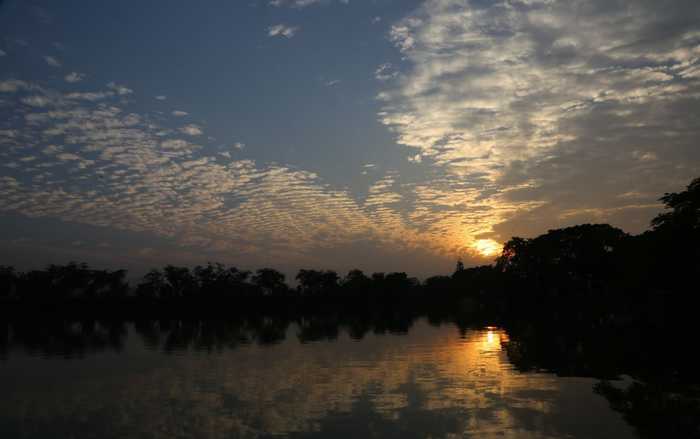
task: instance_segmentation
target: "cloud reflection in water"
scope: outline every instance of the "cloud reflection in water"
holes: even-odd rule
[[[369,335],[359,342],[342,333],[335,341],[300,343],[294,335],[299,329],[292,325],[284,342],[265,346],[245,344],[218,352],[195,350],[175,350],[170,353],[147,349],[139,337],[129,336],[122,353],[103,352],[81,359],[47,359],[14,354],[0,366],[0,380],[5,396],[0,404],[0,432],[7,437],[30,437],[47,435],[67,438],[79,431],[82,437],[265,437],[269,435],[287,435],[293,437],[534,437],[633,437],[631,430],[608,406],[606,401],[592,391],[593,380],[515,371],[500,343],[508,341],[506,332],[497,328],[468,331],[461,336],[453,326],[432,327],[421,321],[406,335]]]

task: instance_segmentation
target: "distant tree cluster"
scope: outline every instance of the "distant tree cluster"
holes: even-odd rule
[[[18,272],[12,267],[0,266],[0,297],[4,298],[17,297],[29,301],[63,301],[78,297],[94,299],[101,299],[123,297],[128,293],[129,287],[125,279],[127,270],[97,270],[89,268],[86,264],[72,262],[66,265],[51,265],[43,270],[34,270],[26,272]]]
[[[57,302],[75,300],[103,300],[131,298],[149,302],[158,301],[192,300],[211,301],[262,297],[283,298],[293,297],[306,298],[334,298],[366,296],[388,297],[415,293],[421,284],[416,278],[411,278],[405,273],[374,273],[369,277],[360,270],[352,270],[342,279],[335,271],[303,269],[299,271],[296,277],[298,285],[295,289],[288,286],[284,274],[272,268],[263,268],[253,272],[215,263],[189,268],[169,265],[161,269],[151,269],[133,289],[125,280],[126,271],[93,270],[83,263],[72,262],[66,265],[51,265],[44,270],[34,270],[22,273],[15,271],[13,267],[0,266],[0,297],[17,299],[29,302]]]

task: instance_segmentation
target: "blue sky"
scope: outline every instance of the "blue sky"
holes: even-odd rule
[[[631,232],[641,232],[660,208],[657,198],[665,191],[679,190],[699,173],[700,7],[695,1],[405,0],[253,0],[247,1],[169,2],[5,1],[0,3],[0,213],[1,263],[30,266],[81,259],[102,266],[125,266],[136,271],[167,263],[194,264],[214,260],[250,268],[269,264],[289,271],[308,266],[345,270],[357,266],[368,271],[407,270],[420,275],[449,271],[459,256],[471,264],[491,261],[500,244],[514,235],[532,236],[551,228],[586,222],[609,222]]]

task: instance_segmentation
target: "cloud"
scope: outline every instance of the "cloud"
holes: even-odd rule
[[[105,399],[105,388],[84,380],[58,382],[55,386],[39,386],[29,394],[10,387],[4,392],[3,415],[9,425],[19,425],[26,420],[24,405],[42,405],[42,421],[34,429],[46,437],[51,425],[61,425],[64,430],[79,430],[82,420],[66,416],[65,400],[55,394],[75,393],[81,396],[70,405],[87,420],[102,420],[101,431],[121,430],[131,437],[142,431],[160,431],[163,437],[177,437],[182,425],[198,425],[206,418],[207,433],[213,437],[303,436],[308,438],[341,437],[339,433],[354,425],[352,437],[456,437],[468,430],[474,437],[490,437],[492,432],[518,431],[521,436],[537,436],[539,427],[545,425],[549,437],[571,437],[581,425],[580,407],[591,407],[590,416],[605,426],[627,426],[613,417],[588,384],[570,383],[551,374],[539,374],[526,379],[508,360],[503,343],[507,340],[504,331],[494,329],[458,331],[454,325],[432,325],[420,319],[411,328],[411,337],[366,333],[362,350],[350,337],[365,333],[363,327],[339,329],[338,341],[318,343],[310,353],[303,334],[317,335],[317,321],[301,321],[288,331],[286,341],[263,346],[265,338],[254,336],[261,331],[236,328],[240,340],[228,338],[229,334],[210,335],[207,326],[183,336],[183,327],[154,324],[153,353],[165,352],[184,353],[174,340],[192,341],[184,346],[220,346],[221,354],[188,360],[178,357],[171,367],[134,367],[114,374],[120,388]],[[9,354],[19,356],[23,343],[12,333]],[[97,322],[93,341],[109,333],[108,323]],[[217,379],[200,379],[203,363],[216,374]],[[159,249],[143,245],[144,254],[158,254]],[[99,348],[84,348],[91,360]],[[166,394],[171,410],[163,410],[162,401]],[[126,341],[140,347],[144,342],[130,338]],[[166,390],[144,392],[145,386]],[[416,346],[416,336],[420,337],[420,346]],[[124,426],[123,418],[132,421]]]
[[[242,142],[233,143],[231,151],[212,155],[190,138],[202,134],[202,129],[193,123],[175,131],[159,125],[151,115],[132,112],[113,87],[108,91],[75,93],[104,93],[101,100],[70,99],[56,90],[42,89],[42,95],[50,101],[50,109],[17,105],[26,95],[11,95],[14,100],[1,105],[14,114],[12,135],[0,136],[0,160],[7,165],[0,172],[0,211],[148,234],[170,240],[180,247],[200,254],[205,249],[213,259],[245,258],[247,265],[272,258],[281,264],[317,265],[328,262],[318,256],[360,242],[391,246],[392,251],[409,262],[416,247],[427,253],[444,251],[442,244],[425,240],[409,224],[398,209],[405,200],[395,173],[389,173],[373,184],[366,200],[360,201],[346,190],[331,186],[315,173],[279,164],[258,164],[250,160],[236,160],[231,152],[246,147]],[[9,84],[8,89],[31,89],[39,86],[26,82]],[[365,250],[371,259],[373,254],[367,243]],[[376,267],[386,266],[386,261],[378,260]]]
[[[178,117],[183,117],[188,115],[189,113],[182,111],[178,110],[174,110],[173,112],[172,110],[172,115]]]
[[[71,153],[60,153],[55,156],[60,160],[67,161],[74,161],[79,160],[82,158],[81,157],[75,154]]]
[[[65,96],[66,99],[73,100],[84,100],[93,102],[105,99],[111,97],[115,96],[115,93],[111,91],[99,91],[97,92],[79,92],[67,93]]]
[[[85,75],[77,72],[71,72],[64,77],[64,80],[69,83],[76,83],[82,81],[85,77]]]
[[[238,160],[237,143],[213,152],[201,127],[166,114],[140,113],[133,90],[111,83],[103,90],[60,92],[28,81],[9,79],[0,82],[2,112],[10,116],[0,121],[0,211],[145,233],[172,241],[178,246],[209,257],[243,258],[252,266],[256,260],[325,266],[327,255],[357,248],[358,241],[386,247],[406,260],[420,251],[442,261],[461,255],[487,263],[476,254],[492,239],[501,243],[514,234],[532,235],[553,227],[588,221],[609,221],[632,231],[645,227],[658,208],[657,194],[678,190],[700,172],[699,127],[695,119],[700,109],[700,11],[696,2],[669,3],[645,1],[582,1],[576,10],[556,2],[531,0],[493,1],[429,0],[390,28],[389,36],[402,60],[375,71],[380,83],[378,120],[390,129],[410,160],[426,172],[406,178],[387,163],[365,167],[366,194],[330,184],[314,172],[289,165]]]
[[[133,90],[126,87],[122,85],[119,85],[114,82],[111,82],[107,84],[107,86],[110,90],[112,90],[119,95],[125,95],[132,94]]]
[[[275,37],[279,36],[287,38],[291,38],[297,33],[300,28],[298,27],[285,25],[283,24],[277,24],[279,25],[270,26],[267,31],[269,37]]]
[[[41,151],[45,154],[50,155],[56,154],[62,151],[62,148],[58,146],[54,145],[49,145]]]
[[[9,80],[0,81],[0,92],[7,93],[12,93],[16,92],[20,90],[27,90],[31,88],[30,84],[25,81],[18,80],[14,79],[7,79]]]
[[[638,212],[639,200],[621,205],[616,195],[638,189],[651,195],[679,189],[700,172],[700,150],[695,147],[700,129],[693,116],[700,111],[700,82],[696,74],[700,61],[700,4],[692,1],[669,2],[584,0],[574,8],[568,3],[539,0],[512,0],[494,1],[430,0],[391,27],[389,35],[408,67],[379,93],[379,119],[395,133],[397,141],[430,162],[443,177],[414,187],[413,225],[432,222],[431,231],[440,227],[442,235],[508,239],[523,223],[522,232],[541,233],[548,227],[572,221],[622,219],[613,206]],[[467,181],[470,196],[461,204],[461,211],[450,213],[435,208],[433,192],[449,199],[463,189]],[[558,215],[576,207],[584,207],[577,218]],[[390,79],[380,67],[375,74],[379,80]],[[538,224],[538,228],[525,226],[525,215]],[[652,196],[640,204],[656,205]]]
[[[330,4],[335,3],[335,0],[270,0],[268,4],[275,7],[290,7],[299,9],[304,8],[311,6],[325,4]],[[350,0],[337,0],[337,2],[344,5],[348,5],[350,2]]]
[[[4,50],[0,49],[0,56],[6,56],[7,54]]]
[[[180,128],[180,131],[191,136],[198,136],[203,134],[203,132],[199,126],[194,124],[189,124],[185,126]]]
[[[302,8],[317,4],[320,4],[322,0],[270,0],[269,4],[276,7],[289,6],[298,8]]]
[[[56,58],[52,56],[44,56],[43,58],[48,65],[52,67],[61,67],[61,65],[60,61]]]
[[[410,156],[408,157],[408,161],[414,163],[421,163],[422,161],[422,156],[419,154],[415,154],[417,155]]]
[[[27,105],[35,107],[45,107],[49,105],[51,101],[45,96],[36,95],[34,96],[29,96],[21,99],[21,102]]]
[[[167,96],[162,95],[158,95],[158,96],[153,97],[157,100],[163,101],[167,99]]]
[[[324,84],[328,87],[332,87],[341,83],[343,81],[336,79],[334,80],[330,80],[325,82]]]
[[[390,63],[384,63],[378,67],[375,71],[375,79],[382,81],[387,81],[394,78],[398,76],[398,72],[393,69],[393,65]]]

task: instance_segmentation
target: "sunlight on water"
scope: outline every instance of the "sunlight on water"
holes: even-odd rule
[[[106,351],[69,359],[12,353],[0,366],[0,385],[4,392],[0,407],[0,437],[263,437],[271,434],[299,437],[390,437],[413,438],[441,437],[520,438],[601,437],[619,438],[634,437],[629,427],[592,388],[594,379],[560,378],[550,374],[517,372],[509,361],[504,346],[509,336],[501,329],[492,327],[460,333],[454,326],[433,327],[421,321],[406,335],[367,335],[359,342],[342,333],[333,341],[298,342],[299,328],[291,325],[283,342],[264,346],[231,340],[232,345],[215,349],[180,339],[180,344],[159,333],[135,335],[132,330],[121,352]]]

